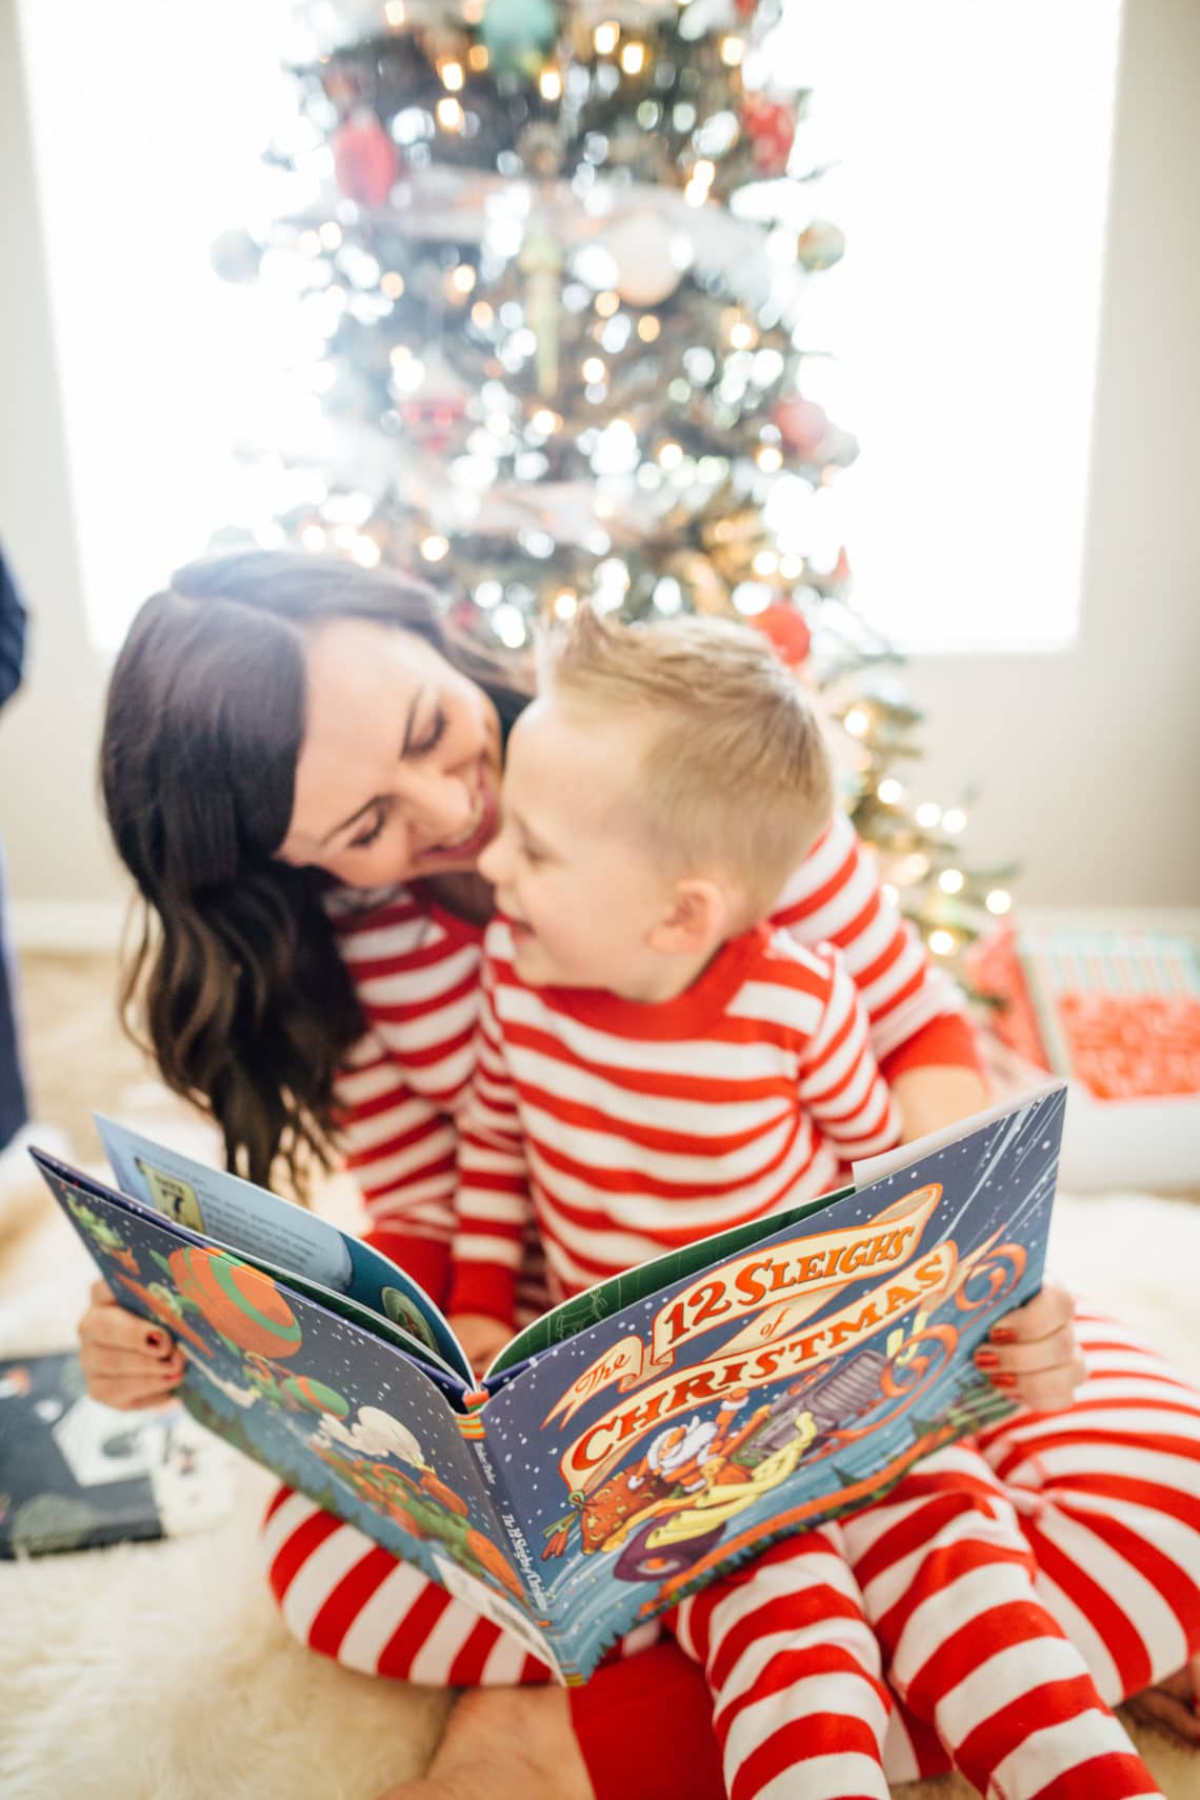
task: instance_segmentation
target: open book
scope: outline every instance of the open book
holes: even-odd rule
[[[660,1257],[563,1304],[517,1335],[478,1383],[446,1320],[418,1286],[385,1257],[302,1209],[100,1119],[98,1123],[117,1183],[111,1188],[37,1150],[32,1155],[120,1302],[175,1333],[189,1362],[181,1396],[201,1422],[519,1636],[567,1684],[584,1680],[612,1642],[781,1536],[855,1509],[893,1485],[924,1454],[1005,1415],[1013,1405],[974,1368],[971,1355],[1001,1314],[1038,1292],[1063,1123],[1064,1086],[1054,1082],[1038,1093],[856,1166],[854,1186]]]

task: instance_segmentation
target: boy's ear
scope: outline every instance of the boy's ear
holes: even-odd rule
[[[649,934],[647,941],[652,949],[671,955],[693,955],[702,953],[721,941],[730,929],[731,908],[728,896],[717,882],[701,878],[688,878],[677,882],[670,908]]]

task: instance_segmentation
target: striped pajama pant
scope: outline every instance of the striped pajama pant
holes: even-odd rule
[[[802,1790],[806,1800],[886,1799],[890,1785],[957,1766],[982,1793],[1000,1800],[1121,1800],[1158,1792],[1110,1707],[1176,1670],[1200,1648],[1200,1396],[1118,1326],[1084,1313],[1075,1322],[1090,1374],[1068,1411],[1021,1415],[927,1458],[882,1500],[836,1524],[786,1540],[684,1603],[664,1622],[706,1674],[727,1793],[735,1800],[781,1800]],[[270,1581],[290,1630],[306,1645],[358,1670],[435,1685],[484,1685],[546,1680],[547,1672],[519,1643],[358,1533],[285,1488],[269,1509],[263,1540]],[[633,1655],[654,1633],[644,1626],[618,1648]]]

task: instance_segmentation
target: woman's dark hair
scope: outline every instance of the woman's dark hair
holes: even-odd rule
[[[111,674],[103,733],[101,771],[107,818],[120,855],[144,899],[139,934],[122,976],[121,1009],[128,1028],[135,1015],[167,1085],[211,1112],[223,1131],[228,1167],[262,1184],[281,1154],[299,1190],[311,1154],[325,1164],[335,1127],[333,1077],[363,1026],[360,1010],[321,901],[328,877],[274,860],[289,826],[306,712],[305,639],[312,630],[337,618],[362,618],[418,634],[490,694],[506,731],[530,693],[513,666],[456,636],[444,622],[433,590],[403,574],[295,552],[240,551],[192,562],[141,606]]]

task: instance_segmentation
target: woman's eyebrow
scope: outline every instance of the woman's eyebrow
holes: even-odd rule
[[[374,795],[352,814],[330,830],[319,842],[322,847],[327,846],[331,840],[355,824],[374,806],[381,802],[382,796]],[[414,725],[422,690],[413,696],[405,723],[404,735],[399,754],[400,760],[406,756],[410,748]]]

